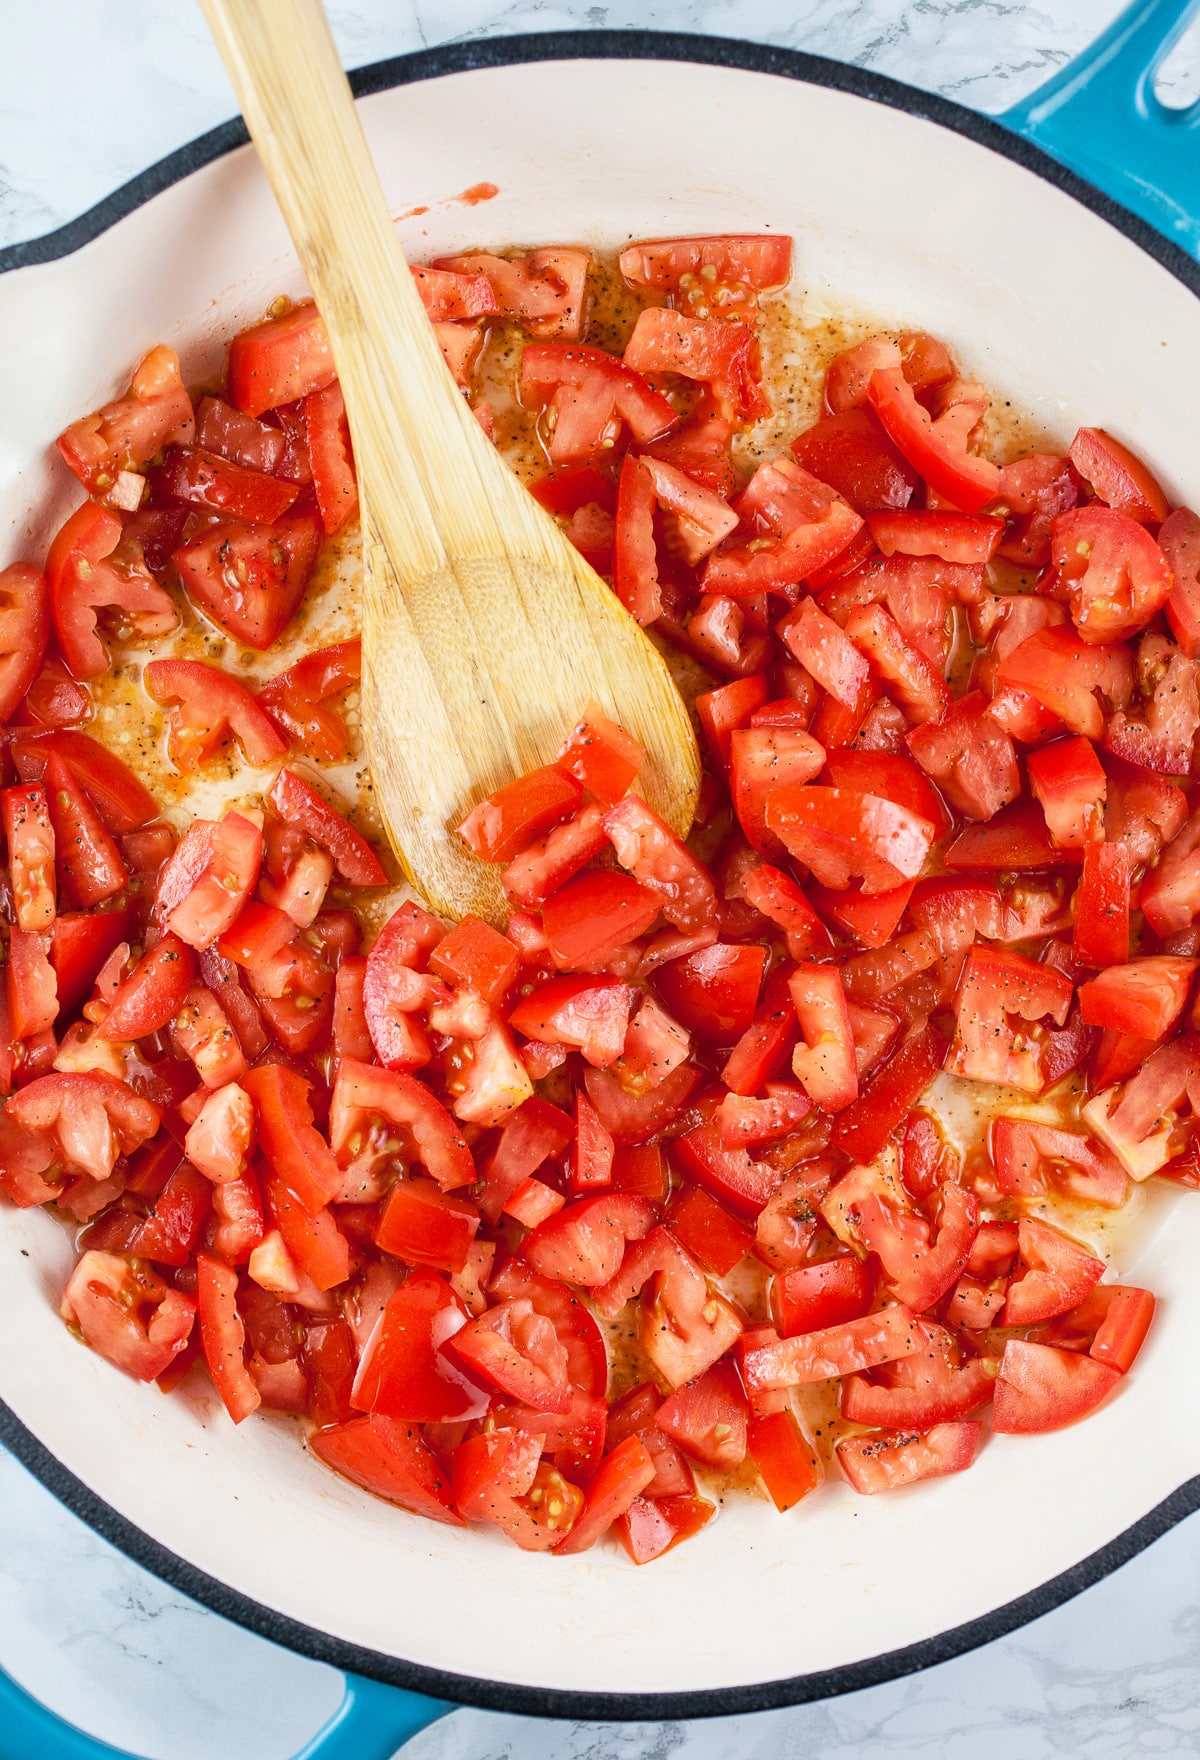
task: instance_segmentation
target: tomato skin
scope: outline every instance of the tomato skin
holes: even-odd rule
[[[623,946],[640,938],[658,917],[661,906],[660,898],[630,875],[611,871],[591,871],[570,879],[546,901],[541,921],[554,962],[566,971],[598,965]]]
[[[956,1075],[1016,1087],[1028,1093],[1038,1093],[1043,1085],[1044,1045],[1032,1041],[1027,1031],[1019,1036],[1007,1022],[1013,1014],[1030,1023],[1049,1015],[1061,1027],[1065,1022],[1073,988],[1070,981],[1054,970],[1008,950],[976,945],[968,954],[956,1001],[956,1035],[945,1065]]]
[[[1172,573],[1156,541],[1130,515],[1094,504],[1059,515],[1052,529],[1052,561],[1068,597],[1074,625],[1083,641],[1095,644],[1119,642],[1142,628],[1167,601],[1172,588]]]
[[[750,1231],[727,1212],[704,1190],[697,1186],[687,1186],[674,1202],[667,1219],[672,1233],[703,1267],[718,1276],[725,1276],[753,1249],[754,1239]]]
[[[583,798],[580,782],[551,765],[528,773],[499,789],[471,810],[456,829],[472,852],[485,861],[509,863],[529,842],[575,811]]]
[[[771,1292],[771,1309],[779,1336],[785,1338],[828,1329],[863,1317],[869,1310],[874,1297],[876,1278],[869,1262],[847,1254],[833,1258],[811,1262],[782,1272],[774,1279]]]
[[[416,1272],[389,1298],[378,1327],[364,1349],[350,1401],[356,1409],[414,1422],[444,1422],[479,1416],[488,1410],[489,1396],[443,1355],[441,1347],[466,1323],[466,1314],[443,1278],[430,1270]]]
[[[230,518],[268,526],[288,511],[300,493],[297,486],[190,446],[168,447],[162,466],[154,474],[156,492],[169,498],[224,513]]]
[[[343,759],[348,749],[345,723],[335,709],[326,707],[327,700],[348,690],[361,677],[361,641],[357,638],[309,653],[275,677],[259,693],[258,702],[298,747],[315,759],[333,764]]]
[[[228,366],[230,393],[239,411],[256,418],[268,410],[295,402],[332,384],[336,372],[325,328],[314,303],[305,301],[280,317],[267,320],[240,333],[230,344]]]
[[[1117,708],[1125,708],[1133,691],[1133,668],[1131,656],[1125,648],[1103,643],[1099,637],[1089,643],[1060,625],[1032,634],[999,661],[997,676],[1000,680],[1021,687],[1061,719],[1071,731],[1096,741],[1104,734],[1105,716],[1094,693],[1099,689]]]
[[[370,844],[314,789],[297,773],[285,767],[278,772],[267,797],[285,822],[299,827],[331,855],[339,874],[350,885],[372,887],[386,884],[387,876]]]
[[[870,794],[828,787],[790,786],[774,792],[766,807],[766,822],[793,855],[807,864],[821,885],[843,890],[857,877],[865,895],[889,891],[918,875],[933,840],[933,826],[908,809]]]
[[[112,559],[123,535],[120,517],[89,500],[72,514],[51,543],[45,567],[55,632],[66,665],[76,679],[94,678],[106,670],[109,662],[108,647],[95,628],[99,609],[116,607],[142,638],[167,634],[178,625],[177,607],[144,566],[118,567]]]
[[[236,1303],[238,1278],[236,1272],[213,1257],[202,1253],[197,1256],[199,1319],[202,1346],[211,1377],[234,1423],[240,1423],[262,1404],[259,1390],[245,1364],[243,1353],[244,1331]]]
[[[1103,810],[1107,792],[1107,779],[1093,747],[1088,740],[1077,736],[1048,744],[1029,754],[1027,764],[1031,787],[1044,812],[1052,841],[1059,848],[1081,848],[1104,837]]]
[[[50,631],[50,595],[45,576],[31,565],[18,562],[0,570],[0,614],[4,635],[0,648],[0,726],[9,720],[32,686],[41,668]]]
[[[938,494],[967,513],[979,513],[996,496],[1000,485],[1000,469],[988,460],[968,454],[964,447],[945,437],[920,404],[900,369],[877,368],[871,375],[867,389],[868,398],[887,435],[908,462]]]
[[[873,414],[867,409],[857,408],[826,415],[791,441],[791,449],[800,465],[841,494],[860,515],[887,510],[907,508],[916,489],[918,477],[887,438]]]
[[[116,835],[131,833],[158,817],[158,806],[153,796],[120,759],[87,735],[75,730],[56,730],[48,733],[17,736],[10,747],[17,772],[23,781],[39,781],[44,777],[50,756],[61,757],[100,812],[108,828]]]
[[[654,1477],[655,1463],[638,1437],[631,1436],[616,1446],[603,1460],[587,1491],[583,1509],[570,1532],[554,1547],[557,1553],[564,1555],[586,1550],[623,1514]]]
[[[309,513],[291,512],[267,528],[232,520],[224,521],[173,552],[172,561],[191,600],[226,634],[262,652],[269,648],[291,620],[308,585],[320,543],[320,523]]]
[[[78,1327],[86,1344],[138,1381],[155,1380],[186,1347],[196,1315],[196,1304],[190,1297],[170,1288],[152,1272],[136,1268],[120,1255],[93,1250],[83,1254],[66,1285],[60,1307],[64,1319]]]
[[[1035,1324],[1076,1308],[1103,1274],[1104,1262],[1090,1254],[1058,1230],[1038,1218],[1023,1217],[1018,1226],[1019,1266],[1011,1281],[1000,1323],[1013,1326]]]
[[[1150,1040],[1161,1040],[1170,1032],[1183,1010],[1197,962],[1163,955],[1133,960],[1104,970],[1078,989],[1083,1022]]]
[[[1161,488],[1140,459],[1102,429],[1082,427],[1076,432],[1069,449],[1070,462],[1102,502],[1140,522],[1159,524],[1167,518],[1168,504]]]
[[[792,240],[772,234],[749,234],[676,238],[641,242],[627,246],[620,254],[619,269],[627,284],[636,289],[657,290],[676,293],[689,284],[684,277],[699,279],[702,293],[704,283],[740,283],[756,291],[783,287],[791,277]],[[715,273],[702,276],[701,272],[707,269]]]
[[[992,1119],[989,1134],[989,1150],[998,1190],[1005,1195],[1045,1193],[1050,1179],[1070,1195],[1118,1209],[1128,1193],[1126,1176],[1114,1157],[1091,1139],[1032,1121],[1000,1116]]]
[[[1164,609],[1171,630],[1184,654],[1193,659],[1200,655],[1200,518],[1188,508],[1176,508],[1166,519],[1158,534],[1159,545],[1173,576],[1173,584]]]
[[[1028,1434],[1060,1429],[1095,1410],[1118,1386],[1122,1376],[1117,1368],[1078,1353],[1028,1341],[1008,1339],[995,1388],[992,1417],[993,1429],[999,1434]]]
[[[840,1112],[832,1131],[832,1140],[862,1163],[877,1155],[947,1059],[947,1043],[940,1029],[930,1024],[912,1036],[870,1077],[856,1099]]]
[[[829,1328],[785,1339],[759,1333],[753,1342],[743,1343],[740,1357],[743,1380],[751,1397],[757,1394],[828,1379],[907,1356],[920,1349],[923,1340],[911,1310],[895,1304],[876,1313]]]
[[[309,1438],[308,1446],[322,1461],[353,1483],[413,1513],[451,1525],[465,1526],[454,1506],[447,1475],[413,1426],[376,1412],[324,1429]]]
[[[935,1425],[927,1434],[885,1431],[869,1437],[848,1438],[838,1443],[836,1452],[841,1470],[856,1491],[866,1494],[895,1489],[921,1480],[963,1471],[973,1463],[981,1440],[981,1425],[969,1420]]]
[[[230,734],[237,739],[249,764],[263,767],[285,754],[289,746],[249,691],[221,670],[190,660],[155,660],[145,668],[144,681],[149,695],[158,703],[175,705],[170,716],[169,754],[176,767],[185,773],[200,766],[219,749]]]
[[[673,1016],[691,1033],[708,1042],[727,1045],[741,1037],[753,1019],[766,962],[765,950],[761,947],[720,943],[664,965],[654,976],[654,986]]]
[[[691,1494],[657,1498],[635,1497],[623,1515],[618,1518],[615,1525],[617,1536],[634,1564],[641,1565],[661,1556],[702,1529],[715,1512],[716,1506],[703,1498]]]
[[[792,459],[783,456],[761,466],[738,500],[737,511],[757,535],[747,543],[715,552],[707,561],[701,583],[704,591],[740,599],[793,586],[837,560],[862,530],[863,520],[846,501]]]
[[[748,1428],[748,1445],[750,1454],[776,1509],[782,1513],[791,1508],[820,1484],[823,1475],[818,1458],[791,1411],[782,1409],[751,1418]]]
[[[99,1036],[111,1040],[134,1040],[160,1030],[175,1017],[196,975],[196,957],[192,949],[168,932],[147,952],[114,996],[108,1013],[98,1029]]]
[[[764,863],[747,872],[741,883],[741,893],[747,903],[785,931],[789,956],[795,960],[818,959],[831,953],[833,945],[829,932],[806,895],[790,877],[770,864]]]

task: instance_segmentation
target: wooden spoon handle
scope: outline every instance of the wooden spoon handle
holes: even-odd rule
[[[447,500],[485,511],[505,470],[461,396],[457,396],[402,251],[320,0],[200,0],[257,150],[297,248],[300,262],[326,324],[346,400],[360,471],[370,487],[371,515],[390,554],[406,554],[415,573],[436,571],[446,558],[434,511]],[[505,496],[505,528],[512,530],[512,500]],[[388,529],[393,513],[400,513],[399,529]]]

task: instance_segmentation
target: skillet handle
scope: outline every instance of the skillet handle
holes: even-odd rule
[[[415,1733],[455,1709],[453,1705],[348,1674],[344,1699],[335,1714],[305,1747],[295,1760],[389,1760]],[[0,1669],[0,1760],[125,1760],[140,1758],[92,1737],[54,1714]]]
[[[1000,122],[1045,151],[1158,230],[1194,257],[1200,257],[1200,100],[1181,110],[1165,107],[1154,92],[1155,74],[1200,7],[1200,0],[1132,0],[1098,39],[1029,97],[998,116]]]

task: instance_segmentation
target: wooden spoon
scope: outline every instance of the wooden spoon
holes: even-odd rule
[[[349,417],[363,506],[363,715],[374,790],[390,840],[410,880],[439,913],[503,919],[499,870],[475,859],[452,831],[473,804],[524,770],[550,761],[589,700],[638,736],[648,753],[638,786],[649,804],[682,836],[691,825],[699,779],[698,755],[688,716],[662,657],[619,602],[507,468],[452,382],[400,247],[320,0],[202,0],[203,8],[329,334]]]

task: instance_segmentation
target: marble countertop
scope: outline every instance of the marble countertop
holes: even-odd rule
[[[912,1678],[798,1709],[705,1723],[612,1726],[545,1723],[463,1710],[418,1736],[407,1751],[418,1760],[750,1760],[802,1752],[811,1760],[1059,1760],[1182,1760],[1200,1753],[1200,1522],[1192,1517],[1106,1581],[1009,1638]],[[341,1696],[338,1676],[211,1615],[130,1563],[56,1503],[14,1460],[0,1453],[0,1662],[48,1704],[110,1743],[156,1760],[288,1760],[333,1710]],[[840,57],[996,112],[1035,87],[1117,13],[1118,0],[579,0],[360,0],[329,9],[348,66],[447,41],[524,30],[639,25],[746,37]],[[193,0],[53,0],[49,5],[6,8],[0,78],[0,245],[45,232],[82,211],[148,164],[229,115],[234,105]],[[1170,101],[1184,101],[1200,87],[1196,32],[1164,70]]]

